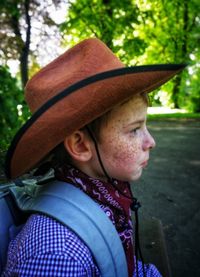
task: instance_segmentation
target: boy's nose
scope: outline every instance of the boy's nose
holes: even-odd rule
[[[144,139],[143,149],[145,150],[149,150],[155,147],[156,145],[156,143],[153,137],[147,129],[146,131],[146,135]]]

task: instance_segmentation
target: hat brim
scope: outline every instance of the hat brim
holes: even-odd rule
[[[53,149],[74,131],[81,128],[90,122],[99,117],[118,104],[139,93],[147,93],[152,91],[166,82],[183,69],[187,65],[183,64],[165,64],[163,65],[151,65],[122,68],[104,72],[97,74],[80,81],[65,89],[52,98],[36,111],[32,116],[22,127],[15,136],[7,152],[5,168],[5,173],[8,178],[15,178],[23,174],[31,169],[35,166]]]

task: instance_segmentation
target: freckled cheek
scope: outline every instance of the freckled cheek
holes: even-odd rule
[[[137,142],[133,144],[127,143],[120,143],[115,147],[115,151],[113,151],[113,163],[117,166],[125,166],[130,167],[128,166],[133,166],[133,164],[137,162],[140,149],[140,146]]]

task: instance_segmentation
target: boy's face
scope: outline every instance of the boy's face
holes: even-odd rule
[[[136,180],[141,176],[143,168],[146,167],[149,159],[149,150],[155,146],[155,141],[148,131],[146,125],[147,104],[141,96],[136,96],[124,104],[112,110],[108,117],[108,118],[101,128],[100,134],[99,149],[102,161],[109,176],[115,179],[126,181],[132,181]],[[103,174],[100,167],[96,165],[95,174],[97,178],[103,178]]]

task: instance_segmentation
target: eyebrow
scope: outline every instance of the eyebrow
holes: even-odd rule
[[[128,127],[134,125],[141,124],[145,122],[147,120],[145,119],[140,119],[142,120],[138,120],[130,123],[125,126]]]

